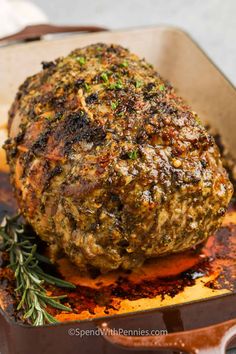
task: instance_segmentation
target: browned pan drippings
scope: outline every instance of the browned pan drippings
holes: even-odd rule
[[[77,285],[76,289],[68,292],[67,304],[71,305],[72,313],[64,313],[59,310],[51,310],[52,314],[56,316],[59,321],[65,321],[77,319],[94,318],[106,315],[118,314],[171,305],[218,295],[235,290],[236,282],[236,203],[232,203],[226,215],[222,226],[215,235],[210,237],[206,245],[201,249],[192,250],[187,252],[149,261],[143,267],[132,272],[117,271],[104,275],[99,274],[93,271],[89,274],[81,275],[77,268],[65,258],[59,259],[57,269],[63,278]],[[21,313],[15,315],[14,282],[11,270],[5,267],[7,263],[7,256],[2,253],[1,258],[0,278],[1,288],[12,295],[7,297],[4,293],[0,293],[2,305],[9,314],[21,320]],[[5,213],[12,213],[16,211],[16,207],[9,183],[9,176],[5,173],[0,173],[0,217]],[[55,294],[64,294],[65,290],[49,286],[47,290]]]

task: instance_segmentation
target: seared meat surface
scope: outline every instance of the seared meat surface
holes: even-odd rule
[[[148,63],[120,46],[115,45],[95,44],[72,52],[69,56],[45,63],[41,72],[27,79],[20,87],[9,114],[9,138],[5,145],[11,172],[11,179],[21,211],[40,237],[48,242],[54,250],[63,250],[74,263],[84,269],[92,265],[104,272],[121,267],[127,269],[139,266],[148,258],[183,251],[203,242],[219,226],[232,195],[232,186],[224,169],[214,140],[201,124],[198,117]]]

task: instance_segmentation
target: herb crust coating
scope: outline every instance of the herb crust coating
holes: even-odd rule
[[[45,240],[56,250],[62,250],[79,268],[95,267],[104,272],[119,268],[129,269],[142,265],[145,259],[186,250],[205,241],[219,226],[232,195],[232,186],[222,165],[218,149],[213,139],[201,124],[199,119],[175,92],[170,84],[162,79],[152,66],[120,46],[99,44],[75,50],[68,56],[52,62],[44,62],[42,71],[26,80],[20,87],[9,114],[9,138],[5,144],[11,172],[11,179],[21,212],[40,237]]]

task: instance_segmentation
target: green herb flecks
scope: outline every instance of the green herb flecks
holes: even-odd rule
[[[91,90],[91,86],[89,84],[85,83],[84,82],[84,87],[86,92],[89,92]]]
[[[138,154],[137,150],[133,150],[133,151],[128,152],[128,154],[127,154],[129,158],[129,159],[136,160],[138,158]]]
[[[116,102],[111,102],[111,108],[114,110],[118,107],[119,103],[118,101],[114,101]]]
[[[162,84],[158,87],[160,91],[163,91],[165,88],[164,84]]]
[[[60,302],[60,300],[65,298],[67,295],[57,296],[52,296],[48,295],[46,290],[43,285],[47,283],[55,286],[69,288],[74,288],[74,285],[63,280],[55,277],[44,272],[40,265],[43,263],[50,263],[49,259],[37,253],[37,247],[34,236],[28,235],[23,224],[19,222],[19,215],[11,218],[5,217],[0,226],[0,249],[9,253],[9,266],[14,273],[16,285],[15,293],[19,301],[17,308],[17,310],[23,309],[24,313],[24,319],[26,319],[34,326],[43,325],[47,323],[54,323],[58,321],[46,310],[48,305],[54,308],[66,311],[71,311],[71,309]]]
[[[123,84],[121,80],[117,80],[119,81],[113,83],[109,85],[109,89],[113,90],[114,89],[122,89],[123,88]]]
[[[136,88],[140,88],[142,85],[142,81],[136,80],[135,85]]]
[[[86,58],[81,56],[77,57],[76,56],[76,61],[79,62],[80,65],[84,65],[86,62]]]
[[[119,66],[122,67],[127,68],[128,67],[128,63],[127,60],[125,60],[121,63],[120,64]]]
[[[107,73],[103,72],[100,76],[101,76],[102,80],[106,83],[109,81]]]

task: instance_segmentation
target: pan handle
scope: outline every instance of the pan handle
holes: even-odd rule
[[[18,41],[24,41],[29,40],[40,39],[41,36],[49,34],[63,33],[82,32],[92,32],[107,31],[107,29],[103,27],[93,26],[69,26],[65,25],[65,26],[46,24],[39,24],[37,25],[31,25],[26,27],[22,30],[17,33],[1,38],[0,37],[0,42],[7,41],[5,42]]]
[[[117,334],[118,331],[112,330],[105,321],[98,326],[104,338],[113,344],[132,349],[169,349],[183,351],[192,354],[224,354],[228,343],[236,336],[236,318],[222,323],[203,328],[180,332],[172,333],[166,335],[156,336],[128,336]]]

